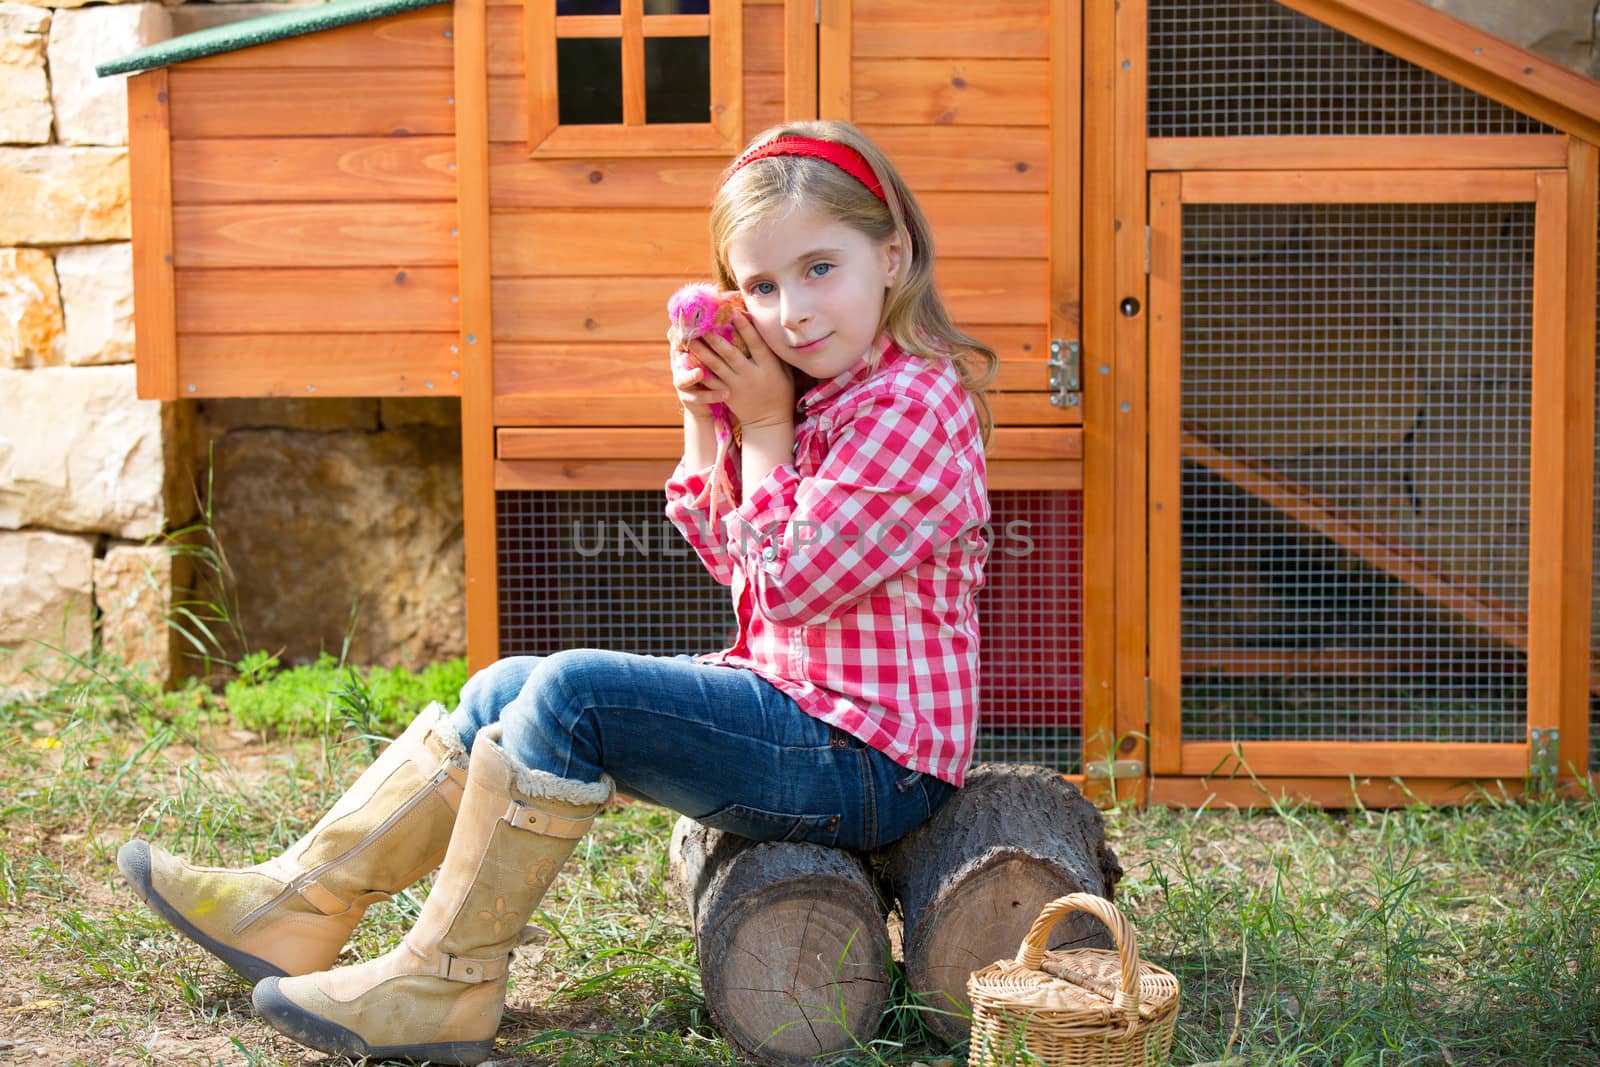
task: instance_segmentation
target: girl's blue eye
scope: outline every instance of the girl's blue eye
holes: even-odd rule
[[[772,295],[770,294],[775,291],[775,286],[769,282],[758,282],[751,286],[750,290],[752,294],[760,296]]]
[[[828,273],[832,268],[832,264],[825,262],[820,262],[813,265],[811,269],[814,276],[820,277]]]

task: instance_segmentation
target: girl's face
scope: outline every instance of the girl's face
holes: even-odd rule
[[[783,360],[821,383],[847,370],[868,351],[876,338],[886,294],[900,265],[901,253],[899,240],[875,241],[853,228],[813,210],[797,209],[782,217],[756,224],[728,243],[724,257],[739,286],[751,318],[766,344]]]

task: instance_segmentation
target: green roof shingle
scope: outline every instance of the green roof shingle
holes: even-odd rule
[[[210,28],[167,40],[97,66],[95,71],[101,76],[137,72],[357,23],[369,21],[410,10],[447,3],[451,0],[331,0],[321,5],[295,8]]]

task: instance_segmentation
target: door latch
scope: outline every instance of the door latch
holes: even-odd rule
[[[1050,342],[1050,354],[1047,363],[1052,406],[1063,408],[1079,406],[1081,398],[1080,368],[1081,364],[1081,346],[1079,341],[1054,339]]]

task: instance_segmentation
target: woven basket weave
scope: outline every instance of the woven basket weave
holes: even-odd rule
[[[1023,1064],[1057,1067],[1156,1067],[1168,1061],[1179,1002],[1179,982],[1169,971],[1140,961],[1134,932],[1114,904],[1098,896],[1078,892],[1048,903],[1025,937],[1015,960],[1001,960],[971,974],[967,988],[974,1013],[969,1058],[971,1067],[998,1067]],[[1092,949],[1046,951],[1049,933],[1060,918],[1077,910],[1096,916],[1111,929],[1119,951]]]

